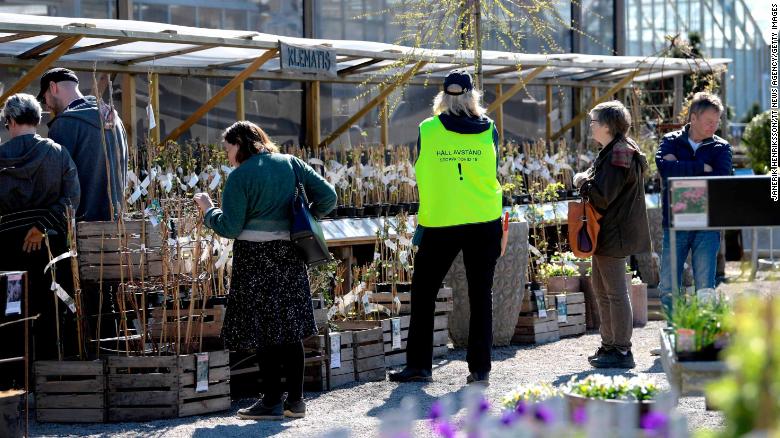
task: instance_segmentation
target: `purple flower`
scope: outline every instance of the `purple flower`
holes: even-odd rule
[[[502,425],[507,427],[510,426],[519,419],[520,415],[517,412],[513,411],[506,411],[502,414],[501,421]]]
[[[666,430],[669,420],[667,415],[663,413],[653,411],[642,417],[640,425],[643,430],[647,431],[650,436],[662,436]]]
[[[446,421],[442,421],[444,422],[439,422],[435,423],[434,428],[434,432],[440,436],[446,438],[454,438],[456,435],[456,429],[454,425]]]
[[[574,411],[572,417],[573,422],[577,425],[581,426],[585,424],[587,419],[586,410],[584,406],[578,406]]]
[[[515,408],[515,412],[519,415],[524,415],[527,411],[527,407],[526,403],[522,400],[519,400]]]
[[[543,405],[538,405],[535,411],[535,418],[545,424],[550,424],[554,420],[554,416],[552,410],[547,407]]]
[[[430,411],[428,417],[430,420],[435,422],[441,418],[443,414],[443,408],[442,404],[438,399],[432,403]]]
[[[482,415],[486,413],[489,409],[490,408],[490,404],[488,400],[484,397],[482,397],[479,404],[478,409],[478,415]]]

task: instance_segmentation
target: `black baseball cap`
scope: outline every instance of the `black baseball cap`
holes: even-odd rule
[[[468,91],[472,90],[474,88],[471,75],[465,69],[456,69],[449,72],[444,81],[444,93],[451,95],[461,95]],[[451,92],[446,89],[451,85],[459,85],[463,90],[459,92]]]
[[[40,90],[37,96],[38,102],[42,101],[45,93],[49,88],[51,82],[58,83],[64,81],[71,81],[78,84],[79,82],[78,78],[72,70],[65,68],[53,68],[44,73],[40,80]]]

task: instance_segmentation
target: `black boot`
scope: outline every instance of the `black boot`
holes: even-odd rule
[[[262,420],[284,420],[283,403],[280,401],[270,406],[266,406],[262,398],[249,407],[243,409],[239,409],[238,414],[239,418],[243,419]]]
[[[610,351],[606,354],[595,358],[589,361],[592,366],[596,368],[622,368],[627,369],[634,368],[635,364],[633,356],[630,350],[625,353],[619,351],[616,349]]]
[[[398,372],[394,372],[389,374],[389,380],[393,382],[398,382],[402,383],[407,382],[433,382],[431,371],[412,368],[406,367],[402,371]]]
[[[590,361],[600,356],[607,354],[611,349],[606,347],[600,346],[597,350],[595,354],[588,357],[589,362]]]

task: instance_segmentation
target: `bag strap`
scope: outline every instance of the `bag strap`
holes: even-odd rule
[[[309,204],[304,187],[302,178],[300,174],[300,166],[297,161],[292,155],[289,159],[293,170],[295,182],[295,197],[301,196],[308,207],[308,203]]]

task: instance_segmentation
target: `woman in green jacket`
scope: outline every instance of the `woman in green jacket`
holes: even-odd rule
[[[336,194],[334,188],[309,166],[297,158],[280,153],[263,130],[251,122],[238,121],[225,131],[223,144],[234,169],[227,178],[222,196],[222,208],[215,207],[207,193],[196,194],[194,199],[204,214],[204,224],[221,236],[234,239],[232,275],[223,332],[225,343],[231,349],[257,351],[260,358],[263,397],[249,408],[238,410],[239,417],[247,419],[279,420],[286,417],[305,417],[305,405],[302,398],[304,359],[303,339],[317,333],[311,302],[311,294],[306,267],[290,239],[291,207],[296,185],[295,168],[301,176],[313,216],[322,217],[336,206]],[[284,389],[281,385],[282,374],[287,381]],[[286,389],[286,401],[281,399]]]

